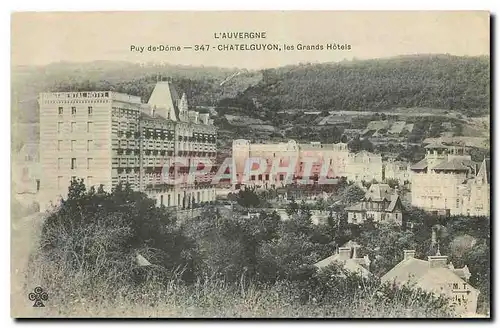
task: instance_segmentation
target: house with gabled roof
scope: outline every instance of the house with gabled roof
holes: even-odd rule
[[[439,249],[436,254],[428,257],[427,261],[415,258],[415,250],[404,250],[404,259],[394,267],[381,278],[382,283],[394,283],[397,285],[406,285],[439,295],[446,297],[449,299],[457,314],[476,314],[479,291],[468,282],[471,275],[467,266],[460,268],[455,268],[452,263],[448,263],[448,257],[440,254]]]
[[[353,241],[350,241],[343,246],[338,248],[338,251],[334,254],[314,264],[315,267],[319,269],[325,268],[333,264],[340,264],[342,268],[349,272],[357,274],[364,278],[368,278],[372,275],[369,269],[371,262],[367,254],[363,257],[357,257],[357,249],[361,246]]]
[[[346,208],[348,215],[348,223],[359,224],[363,223],[366,219],[371,218],[374,222],[385,223],[394,223],[402,225],[402,216],[403,206],[400,197],[394,189],[387,184],[372,184],[366,193],[361,202]]]

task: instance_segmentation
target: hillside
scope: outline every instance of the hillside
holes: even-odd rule
[[[342,125],[346,128],[364,129],[374,111],[382,115],[419,116],[424,112],[429,115],[440,115],[454,118],[460,115],[475,117],[489,115],[490,90],[490,70],[489,57],[459,57],[447,55],[417,55],[382,59],[345,61],[336,63],[294,65],[258,71],[210,67],[177,66],[161,64],[137,64],[126,62],[57,63],[41,67],[13,67],[12,72],[12,123],[19,123],[19,137],[32,141],[37,136],[25,138],[23,131],[35,131],[37,127],[28,126],[39,121],[36,99],[39,92],[49,91],[113,90],[139,96],[146,102],[158,78],[170,78],[177,86],[180,91],[186,92],[191,106],[211,108],[220,115],[214,121],[226,138],[247,137],[259,139],[279,138],[318,138],[316,129],[328,129],[332,125]],[[233,125],[225,119],[225,115],[241,116],[242,123],[251,118],[268,122],[260,125],[241,124]],[[342,129],[332,134],[327,142],[333,142],[340,138]],[[463,128],[465,135],[477,136],[468,132]],[[418,139],[435,136],[431,134]]]
[[[380,59],[321,64],[309,64],[264,70],[261,82],[245,91],[240,97],[259,102],[263,107],[271,109],[288,109],[297,108],[307,110],[362,110],[375,111],[391,109],[397,107],[423,107],[447,109],[471,116],[486,114],[490,104],[490,70],[489,57],[461,57],[446,55],[419,55],[417,56],[403,56],[386,59]]]
[[[235,96],[261,80],[262,76],[261,72],[252,72],[242,69],[232,69],[213,67],[199,67],[152,64],[143,65],[125,62],[98,61],[89,63],[58,63],[40,67],[12,67],[12,107],[13,121],[25,123],[38,123],[37,95],[41,92],[96,90],[111,90],[141,96],[143,101],[147,101],[153,89],[156,82],[159,78],[171,78],[179,89],[186,93],[192,105],[216,105],[220,99]]]

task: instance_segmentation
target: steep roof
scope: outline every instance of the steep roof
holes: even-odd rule
[[[319,269],[324,268],[334,263],[338,263],[343,264],[343,268],[353,273],[357,273],[364,277],[370,276],[371,275],[370,271],[366,269],[363,265],[368,266],[367,258],[352,258],[345,260],[340,259],[340,254],[337,253],[318,262],[313,265]]]
[[[381,278],[382,282],[393,281],[397,284],[413,283],[417,282],[420,277],[424,275],[429,268],[429,263],[426,261],[414,258],[409,258],[411,259],[404,260],[399,263]]]
[[[159,81],[156,85],[149,99],[148,104],[152,106],[156,106],[157,109],[166,109],[165,115],[167,113],[175,113],[175,119],[179,121],[179,113],[178,104],[180,99],[177,92],[174,87],[170,81]]]
[[[426,160],[425,158],[420,161],[416,163],[411,166],[411,170],[422,170],[427,168],[428,166],[427,158]]]
[[[490,160],[489,158],[485,158],[481,164],[480,168],[478,172],[478,176],[480,176],[484,177],[487,183],[490,183]]]
[[[474,172],[476,167],[477,163],[471,160],[467,159],[464,159],[454,158],[450,160],[445,160],[439,163],[431,169],[438,170],[460,171],[468,171],[472,169]]]
[[[414,258],[408,258],[410,259],[403,260],[388,272],[381,278],[381,282],[394,282],[399,285],[402,285],[407,283],[414,284],[426,290],[430,290],[438,292],[441,292],[440,287],[439,290],[437,282],[444,281],[451,283],[455,282],[460,283],[466,283],[466,281],[455,272],[458,270],[463,270],[466,268],[460,269],[452,269],[445,267],[431,268],[428,261]],[[475,289],[475,288],[469,285],[471,289]]]
[[[365,194],[364,198],[367,200],[377,201],[381,201],[385,200],[390,201],[392,200],[392,195],[394,194],[394,190],[387,184],[372,184],[368,190]]]
[[[393,195],[392,196],[391,202],[386,210],[388,212],[392,212],[397,208],[395,207],[400,203],[400,199],[399,195],[395,195],[397,194]]]

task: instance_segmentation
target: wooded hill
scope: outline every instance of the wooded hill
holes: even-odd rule
[[[211,67],[199,67],[150,64],[142,65],[124,62],[99,61],[85,64],[60,63],[39,67],[13,67],[12,72],[12,92],[14,121],[34,123],[38,121],[37,96],[39,92],[54,91],[110,90],[141,96],[146,102],[158,78],[171,78],[178,88],[187,93],[191,105],[204,106],[238,107],[252,115],[252,111],[276,111],[282,109],[323,110],[363,110],[374,111],[399,107],[423,107],[447,109],[469,115],[482,115],[489,111],[490,97],[490,65],[488,56],[474,57],[461,57],[446,55],[420,55],[416,56],[403,56],[385,59],[344,61],[339,63],[295,65],[257,71]]]
[[[274,109],[337,110],[385,110],[397,107],[415,108],[422,107],[447,109],[469,115],[481,115],[488,111],[490,104],[490,65],[488,56],[474,57],[460,57],[448,55],[417,55],[415,56],[403,56],[386,59],[380,59],[321,64],[309,64],[264,70],[262,81],[256,85],[247,89],[240,97],[256,100],[265,108]]]

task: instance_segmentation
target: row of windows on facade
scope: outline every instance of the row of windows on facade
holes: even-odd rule
[[[70,133],[77,132],[77,122],[71,122],[70,125]],[[60,133],[63,131],[64,123],[64,122],[59,121],[57,127],[57,132]],[[87,124],[86,132],[92,132],[93,128],[93,122],[89,121]]]
[[[439,203],[440,196],[431,196],[425,197],[424,195],[424,199],[427,198],[431,208],[433,208],[435,204],[434,203],[434,199],[438,200]],[[463,198],[461,201],[460,198],[456,198],[455,205],[456,203],[456,208],[459,208],[461,204],[462,206],[463,204]],[[448,198],[444,198],[444,207],[445,209],[448,208]]]
[[[257,176],[255,175],[251,175],[250,178],[251,181],[257,181],[255,180],[262,181],[263,181],[263,177],[265,181],[269,181],[270,180],[270,176],[269,174],[265,174],[265,176],[264,176],[261,174]],[[279,180],[282,181],[284,181],[284,175],[282,174],[279,175]],[[238,180],[241,174],[236,174]]]
[[[165,156],[165,155],[172,156],[174,151],[170,150],[144,150],[142,155]],[[138,149],[133,149],[135,150],[129,149],[117,149],[116,152],[117,155],[124,155],[124,154],[128,155],[132,155],[132,154],[136,155],[140,155],[140,150]]]
[[[73,170],[77,169],[77,158],[71,158],[70,161],[70,168]],[[60,171],[60,169],[64,169],[64,159],[62,158],[58,158],[57,167]],[[86,167],[88,169],[92,169],[94,161],[93,158],[87,158],[87,162]]]
[[[87,111],[88,115],[92,115],[93,113],[93,108],[92,106],[88,106]],[[59,115],[63,115],[64,113],[64,107],[58,107],[58,113]],[[77,111],[77,108],[73,106],[72,108],[71,106],[71,113],[72,115],[76,115]]]
[[[210,142],[215,143],[216,139],[215,135],[205,134],[199,134],[201,135],[187,136],[179,136],[178,139],[180,141]],[[147,139],[153,139],[174,140],[174,132],[143,132],[143,136]],[[132,138],[130,137],[138,138],[140,137],[140,133],[136,131],[116,131],[116,136],[121,137]]]
[[[115,107],[112,107],[112,115],[126,116],[131,116],[135,117],[139,116],[139,110],[128,109]]]
[[[71,140],[70,143],[70,150],[75,152],[77,140]],[[86,150],[89,151],[93,150],[93,140],[87,140],[87,146]],[[64,140],[58,140],[57,149],[59,151],[61,151]]]
[[[179,194],[177,196],[178,198],[177,202],[178,204],[176,205],[188,206],[187,201],[188,203],[187,197],[184,197],[182,198],[183,200],[181,205],[181,195]],[[197,193],[197,198],[195,199],[194,195],[191,200],[192,203],[197,203],[201,202],[200,197],[200,192]],[[167,201],[166,205],[167,207],[172,206],[171,201],[171,195],[169,194],[167,194]],[[160,205],[165,205],[164,202],[164,196],[162,195],[160,195]]]
[[[204,151],[179,151],[176,153],[180,156],[190,156],[188,155],[197,156],[214,156],[217,152],[213,150],[206,150]],[[143,156],[174,156],[174,151],[172,150],[143,150]],[[142,152],[138,149],[124,149],[118,148],[120,149],[116,149],[116,156],[123,155],[132,155],[139,156]]]

